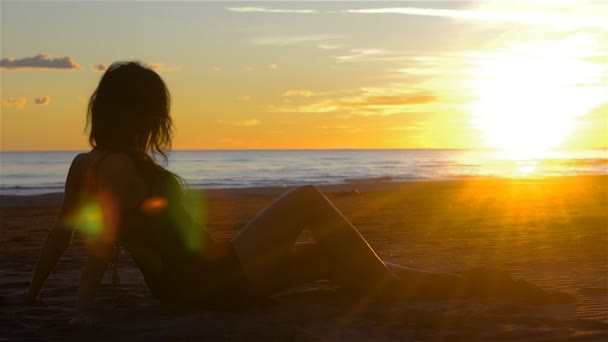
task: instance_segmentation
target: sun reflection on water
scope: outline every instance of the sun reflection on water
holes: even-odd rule
[[[538,161],[516,161],[517,169],[519,172],[519,176],[521,176],[525,177],[533,174],[536,170],[539,163]]]
[[[572,153],[566,150],[551,149],[553,150],[539,151],[522,154],[523,153],[516,153],[512,150],[497,150],[476,155],[478,159],[477,166],[479,167],[468,170],[454,170],[455,174],[466,174],[472,176],[481,176],[515,178],[543,178],[568,175],[568,168],[588,168],[589,161],[585,159],[579,160],[580,156],[573,159]]]

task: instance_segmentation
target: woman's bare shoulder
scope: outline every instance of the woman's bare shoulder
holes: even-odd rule
[[[94,150],[87,152],[78,154],[71,163],[79,168],[83,168],[88,169],[95,168],[99,176],[116,174],[117,175],[122,175],[126,177],[136,175],[136,168],[133,159],[128,154],[121,152],[115,152],[99,150]]]
[[[98,150],[94,150],[76,156],[73,163],[79,163],[84,170],[84,174],[95,175],[92,180],[97,186],[93,188],[102,188],[113,193],[129,206],[134,204],[141,196],[142,190],[144,187],[143,181],[137,170],[135,163],[130,155],[125,153],[117,152],[110,152]]]
[[[127,154],[118,152],[108,152],[93,149],[94,150],[76,155],[73,160],[70,167],[70,173],[74,175],[74,178],[84,178],[85,181],[89,175],[93,175],[97,178],[108,179],[116,178],[123,179],[137,178],[137,172],[133,160]]]

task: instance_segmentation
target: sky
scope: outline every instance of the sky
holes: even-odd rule
[[[0,150],[84,150],[88,148],[85,120],[87,101],[107,66],[118,60],[139,60],[158,72],[168,85],[172,95],[172,114],[175,126],[174,149],[327,149],[350,148],[498,148],[510,151],[539,151],[554,148],[595,148],[608,146],[608,1],[489,0],[485,1],[305,1],[242,2],[168,1],[66,1],[62,2],[0,1]]]

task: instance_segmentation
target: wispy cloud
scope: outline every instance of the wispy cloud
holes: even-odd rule
[[[143,65],[155,71],[160,72],[166,72],[181,71],[183,67],[179,66],[170,66],[160,63],[143,63]],[[104,64],[96,64],[92,66],[94,71],[97,72],[105,72],[108,68],[108,66]]]
[[[7,100],[0,100],[0,106],[2,107],[20,109],[18,110],[24,109],[25,106],[27,102],[27,99],[23,97],[19,97],[21,98],[10,98]]]
[[[304,9],[283,9],[277,8],[255,7],[228,7],[227,10],[229,11],[243,13],[280,13],[303,14],[311,14],[318,13],[318,10]]]
[[[316,46],[320,49],[327,50],[333,50],[338,49],[343,46],[342,45],[336,44],[319,44]]]
[[[589,26],[605,28],[608,28],[608,21],[603,18],[566,16],[560,15],[550,15],[541,13],[527,12],[503,11],[461,10],[430,8],[404,7],[393,7],[391,8],[351,9],[344,12],[356,14],[398,14],[441,17],[465,20],[474,20],[495,22],[546,25],[568,28]]]
[[[404,93],[406,94],[392,95],[384,95],[368,96],[352,102],[346,102],[347,104],[357,106],[395,106],[410,105],[423,104],[431,102],[437,98],[435,96],[425,93]]]
[[[149,68],[155,71],[160,72],[169,72],[180,71],[182,70],[182,66],[171,66],[159,63],[146,63],[145,65]]]
[[[235,100],[242,101],[247,101],[251,100],[251,96],[239,96],[235,98],[237,99]]]
[[[57,58],[52,58],[48,55],[44,54],[40,54],[33,57],[27,57],[18,59],[10,57],[0,60],[0,68],[12,70],[36,70],[34,69],[43,70],[79,70],[83,68],[70,57],[68,56]]]
[[[393,125],[385,127],[384,128],[385,130],[392,131],[419,131],[427,129],[429,125],[429,122],[423,119],[418,119],[417,117],[417,121],[413,122],[403,125]]]
[[[95,72],[105,72],[107,70],[108,66],[104,64],[96,64],[92,66]]]
[[[236,120],[232,121],[228,120],[219,120],[215,121],[219,124],[224,125],[234,126],[247,127],[259,125],[261,123],[259,120],[255,119],[246,119],[242,120]]]
[[[483,61],[492,58],[499,58],[504,57],[493,53],[484,53],[468,52],[467,51],[456,53],[446,53],[411,56],[405,60],[404,67],[400,67],[394,70],[396,73],[419,77],[426,79],[438,77],[440,78],[453,77],[457,75],[464,77],[471,77],[470,72],[471,68]]]
[[[403,53],[396,51],[391,51],[386,49],[374,48],[358,48],[349,50],[347,54],[331,57],[340,62],[360,62],[367,61],[372,62],[379,61],[383,62],[392,61],[401,61],[409,57]]]
[[[35,98],[34,103],[38,105],[48,105],[51,101],[51,97],[49,96],[41,96],[43,97],[39,97]]]
[[[290,45],[318,43],[328,41],[344,38],[344,36],[331,34],[319,34],[315,35],[288,36],[257,37],[251,40],[254,44],[259,45],[286,46]]]
[[[271,106],[268,111],[275,112],[325,113],[332,112],[345,112],[356,115],[389,115],[406,112],[410,111],[412,107],[434,103],[437,99],[437,96],[429,92],[419,91],[401,91],[389,88],[361,88],[356,95],[349,96],[320,98],[316,100],[298,104],[288,103],[278,106]],[[284,92],[284,96],[303,96],[295,91]]]
[[[286,90],[282,95],[282,96],[287,97],[292,97],[296,96],[307,97],[313,96],[313,92],[308,90]]]

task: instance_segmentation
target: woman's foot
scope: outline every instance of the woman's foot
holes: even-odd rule
[[[525,280],[513,280],[510,273],[499,269],[484,267],[475,267],[463,271],[458,274],[425,272],[413,272],[403,273],[399,277],[393,274],[382,281],[378,281],[374,286],[354,286],[350,288],[342,287],[346,292],[358,298],[374,298],[383,302],[390,302],[406,300],[452,300],[456,299],[471,300],[479,302],[491,302],[503,299],[509,299],[520,303],[537,305],[546,304],[557,304],[572,303],[576,301],[575,297],[565,292],[553,291],[547,291]]]
[[[462,281],[458,288],[457,293],[463,298],[484,302],[502,299],[508,299],[527,304],[555,304],[572,303],[576,301],[575,297],[565,292],[544,290],[534,284],[524,280],[513,280],[510,273],[503,270],[484,267],[475,267],[463,271],[458,274],[462,277]]]
[[[409,274],[406,279],[401,278],[394,275],[380,287],[379,297],[386,301],[436,300],[446,300],[454,298],[454,290],[463,279],[456,274],[444,273],[421,272],[414,274]]]

